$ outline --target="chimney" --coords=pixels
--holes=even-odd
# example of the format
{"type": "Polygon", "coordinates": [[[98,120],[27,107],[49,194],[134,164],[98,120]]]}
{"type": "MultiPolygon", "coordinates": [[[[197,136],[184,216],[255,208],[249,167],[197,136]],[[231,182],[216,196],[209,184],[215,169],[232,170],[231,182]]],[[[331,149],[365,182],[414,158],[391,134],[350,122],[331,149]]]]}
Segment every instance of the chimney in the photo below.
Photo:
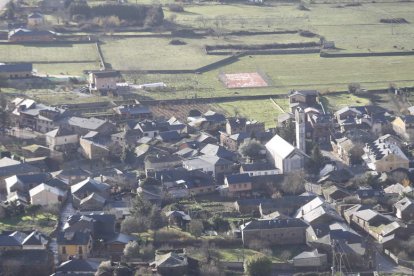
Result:
{"type": "Polygon", "coordinates": [[[101,175],[100,173],[100,181],[103,182],[104,182],[103,177],[102,173],[101,175]]]}

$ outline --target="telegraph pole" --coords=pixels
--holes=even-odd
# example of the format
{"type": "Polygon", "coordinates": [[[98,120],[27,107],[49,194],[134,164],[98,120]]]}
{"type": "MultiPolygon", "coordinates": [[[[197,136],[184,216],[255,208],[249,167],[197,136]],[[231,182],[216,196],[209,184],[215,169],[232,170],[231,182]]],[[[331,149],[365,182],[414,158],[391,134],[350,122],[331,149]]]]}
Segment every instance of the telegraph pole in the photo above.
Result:
{"type": "Polygon", "coordinates": [[[333,239],[331,243],[332,251],[332,266],[331,268],[332,272],[332,276],[335,276],[335,246],[334,241],[333,239]]]}

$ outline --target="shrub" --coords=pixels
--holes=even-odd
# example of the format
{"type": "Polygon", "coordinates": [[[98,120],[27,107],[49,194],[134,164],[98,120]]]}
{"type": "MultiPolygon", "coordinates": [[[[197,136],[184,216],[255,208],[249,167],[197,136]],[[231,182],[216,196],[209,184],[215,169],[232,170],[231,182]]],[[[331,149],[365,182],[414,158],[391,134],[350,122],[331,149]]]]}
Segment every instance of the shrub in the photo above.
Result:
{"type": "Polygon", "coordinates": [[[144,232],[148,230],[148,223],[146,219],[141,217],[137,217],[132,216],[128,217],[127,217],[122,221],[121,226],[121,232],[127,234],[144,232]]]}
{"type": "Polygon", "coordinates": [[[249,276],[258,276],[271,275],[272,273],[272,263],[270,259],[265,256],[255,256],[245,261],[245,270],[249,276]]]}
{"type": "Polygon", "coordinates": [[[170,11],[175,12],[184,12],[184,7],[182,5],[176,4],[169,4],[168,7],[170,11]]]}

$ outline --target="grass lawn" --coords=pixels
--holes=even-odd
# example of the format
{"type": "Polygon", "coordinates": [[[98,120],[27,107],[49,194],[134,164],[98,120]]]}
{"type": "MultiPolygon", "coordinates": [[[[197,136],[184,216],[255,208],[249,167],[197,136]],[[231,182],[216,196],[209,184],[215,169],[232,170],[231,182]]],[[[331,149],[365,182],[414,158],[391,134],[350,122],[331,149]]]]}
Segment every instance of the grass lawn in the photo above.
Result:
{"type": "Polygon", "coordinates": [[[169,45],[170,39],[164,38],[125,38],[123,39],[107,39],[101,46],[102,51],[106,62],[111,64],[113,68],[121,70],[146,70],[163,69],[167,70],[172,69],[195,69],[219,60],[225,58],[222,56],[210,56],[205,54],[203,47],[199,40],[193,39],[184,40],[189,44],[185,45],[169,45]]]}
{"type": "Polygon", "coordinates": [[[388,87],[390,82],[394,82],[399,86],[413,85],[414,79],[411,73],[414,69],[414,56],[376,57],[332,58],[321,58],[316,54],[308,54],[304,55],[245,56],[237,62],[199,75],[193,74],[179,74],[175,75],[147,74],[124,75],[127,80],[138,84],[157,82],[165,82],[170,91],[164,92],[138,92],[144,98],[162,99],[177,98],[210,97],[267,94],[284,94],[293,89],[317,89],[322,92],[329,91],[347,91],[349,83],[359,82],[363,88],[368,89],[384,88],[388,87]],[[262,88],[228,89],[222,84],[218,77],[220,73],[241,73],[243,72],[259,72],[270,80],[270,86],[262,88]]]}
{"type": "Polygon", "coordinates": [[[89,63],[60,63],[38,64],[34,64],[33,66],[36,71],[41,74],[58,75],[75,75],[79,76],[83,75],[83,70],[91,69],[92,70],[99,70],[99,63],[97,62],[93,62],[89,63]]]}
{"type": "MultiPolygon", "coordinates": [[[[270,99],[268,100],[253,100],[239,101],[227,102],[215,104],[215,107],[220,110],[222,110],[227,114],[231,116],[241,115],[250,119],[265,123],[265,128],[271,128],[276,126],[275,120],[278,116],[283,113],[270,99]]],[[[277,99],[279,100],[274,100],[283,110],[288,111],[288,99],[277,99]]]]}
{"type": "Polygon", "coordinates": [[[0,220],[0,231],[7,230],[12,230],[10,231],[19,230],[30,230],[37,229],[46,234],[49,234],[53,229],[57,221],[57,216],[50,214],[46,215],[42,213],[35,216],[34,219],[30,216],[24,215],[11,218],[3,219],[0,220]]]}
{"type": "Polygon", "coordinates": [[[328,109],[336,111],[346,106],[361,106],[370,104],[371,102],[368,98],[362,97],[356,96],[358,95],[348,94],[340,94],[338,95],[327,95],[322,97],[322,100],[324,103],[328,108],[328,109]]]}
{"type": "Polygon", "coordinates": [[[14,94],[23,94],[28,97],[35,100],[46,104],[55,105],[67,103],[83,103],[92,102],[107,101],[110,99],[107,97],[103,97],[87,94],[76,93],[72,92],[68,92],[61,90],[57,91],[49,89],[35,89],[20,91],[22,90],[10,89],[4,89],[3,87],[2,91],[3,93],[14,94]]]}
{"type": "Polygon", "coordinates": [[[23,45],[0,45],[0,62],[47,62],[70,61],[88,61],[95,62],[99,60],[98,55],[94,44],[68,44],[70,45],[62,44],[47,43],[43,44],[23,45]]]}

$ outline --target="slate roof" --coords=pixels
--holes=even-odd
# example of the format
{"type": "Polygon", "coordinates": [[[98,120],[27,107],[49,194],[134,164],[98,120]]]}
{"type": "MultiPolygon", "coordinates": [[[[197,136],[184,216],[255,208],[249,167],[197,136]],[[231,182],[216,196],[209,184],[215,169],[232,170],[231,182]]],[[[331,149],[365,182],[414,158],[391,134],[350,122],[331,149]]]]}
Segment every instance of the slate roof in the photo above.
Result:
{"type": "Polygon", "coordinates": [[[183,220],[190,221],[191,219],[190,215],[187,214],[182,211],[179,211],[176,210],[172,211],[166,212],[166,217],[170,217],[171,216],[175,217],[179,217],[183,219],[183,220]]]}
{"type": "Polygon", "coordinates": [[[38,19],[39,18],[43,18],[43,15],[37,12],[33,12],[35,13],[30,13],[32,14],[28,15],[28,18],[38,19]]]}
{"type": "Polygon", "coordinates": [[[42,183],[29,190],[29,194],[31,198],[32,197],[42,192],[46,191],[54,194],[58,196],[64,197],[66,195],[66,191],[60,189],[55,187],[50,186],[46,184],[42,183]]]}
{"type": "Polygon", "coordinates": [[[243,170],[244,171],[259,171],[272,170],[276,170],[276,168],[271,164],[267,162],[258,162],[254,163],[250,163],[242,164],[241,167],[243,170]]]}
{"type": "Polygon", "coordinates": [[[77,259],[73,259],[67,261],[60,264],[56,269],[57,272],[96,272],[99,266],[99,263],[97,263],[90,261],[82,259],[83,260],[77,259]]]}
{"type": "Polygon", "coordinates": [[[75,116],[67,119],[67,123],[72,126],[75,126],[80,127],[84,129],[93,130],[97,130],[106,123],[108,123],[108,121],[96,118],[89,118],[75,117],[75,116]]]}
{"type": "Polygon", "coordinates": [[[119,71],[111,70],[108,70],[104,71],[90,71],[90,73],[94,74],[96,78],[116,78],[120,77],[120,73],[119,71]]]}
{"type": "Polygon", "coordinates": [[[9,236],[14,238],[15,239],[21,244],[22,244],[24,240],[25,240],[28,235],[26,233],[18,231],[16,231],[12,233],[9,236]]]}
{"type": "Polygon", "coordinates": [[[40,169],[29,164],[18,162],[20,161],[13,160],[7,157],[3,157],[5,158],[0,159],[0,176],[9,176],[17,174],[22,174],[35,173],[40,171],[40,169]]]}
{"type": "Polygon", "coordinates": [[[53,137],[57,137],[73,135],[75,134],[75,132],[67,128],[61,127],[59,127],[45,134],[46,136],[53,137]]]}
{"type": "Polygon", "coordinates": [[[188,261],[186,256],[183,254],[179,254],[175,252],[169,252],[169,253],[161,255],[156,255],[155,261],[149,265],[153,265],[156,267],[170,268],[175,267],[183,267],[188,265],[188,261]]]}
{"type": "Polygon", "coordinates": [[[54,35],[54,33],[50,31],[38,30],[31,30],[20,28],[19,28],[9,32],[9,37],[16,36],[39,36],[50,35],[54,35]]]}
{"type": "Polygon", "coordinates": [[[231,165],[234,163],[230,161],[216,156],[210,156],[204,155],[202,156],[195,157],[184,161],[183,163],[188,166],[193,168],[194,169],[200,169],[206,167],[204,166],[209,166],[214,165],[212,166],[221,165],[231,165]]]}
{"type": "Polygon", "coordinates": [[[57,243],[60,245],[87,245],[90,239],[90,235],[91,234],[82,232],[76,231],[78,232],[59,232],[57,235],[57,243]]]}
{"type": "Polygon", "coordinates": [[[159,154],[157,155],[148,155],[144,160],[152,163],[162,163],[177,162],[181,161],[181,158],[175,155],[159,154]]]}
{"type": "Polygon", "coordinates": [[[208,144],[200,150],[200,153],[210,156],[217,156],[221,158],[229,159],[233,159],[235,157],[235,153],[232,152],[224,148],[224,147],[212,144],[208,144]]]}
{"type": "Polygon", "coordinates": [[[249,174],[247,173],[243,173],[241,174],[237,174],[227,175],[226,178],[228,184],[230,185],[234,184],[243,183],[251,182],[251,179],[249,174]]]}
{"type": "Polygon", "coordinates": [[[160,132],[157,137],[157,139],[159,139],[165,142],[167,142],[178,141],[182,139],[182,138],[178,132],[174,130],[170,131],[160,132]]]}
{"type": "Polygon", "coordinates": [[[406,116],[402,116],[402,119],[405,123],[412,124],[414,123],[414,115],[404,115],[406,116]]]}
{"type": "Polygon", "coordinates": [[[88,178],[72,186],[71,187],[71,193],[74,194],[80,194],[86,192],[103,192],[111,187],[108,184],[100,182],[89,177],[88,178]]]}
{"type": "Polygon", "coordinates": [[[411,206],[412,209],[414,206],[414,201],[408,198],[409,197],[405,197],[394,204],[395,208],[396,208],[402,211],[406,209],[411,206]]]}
{"type": "Polygon", "coordinates": [[[126,244],[130,242],[130,241],[134,241],[138,239],[137,238],[133,236],[128,235],[121,233],[115,233],[115,235],[112,235],[114,236],[110,238],[105,241],[106,244],[112,244],[117,243],[117,244],[121,243],[122,244],[126,244]]]}
{"type": "Polygon", "coordinates": [[[319,253],[317,249],[316,249],[312,251],[305,251],[301,253],[294,257],[293,256],[293,260],[306,259],[311,258],[315,258],[323,256],[326,256],[326,254],[319,253]]]}
{"type": "Polygon", "coordinates": [[[33,71],[33,67],[32,63],[16,63],[14,64],[0,64],[0,72],[6,73],[7,72],[31,72],[33,71]]]}
{"type": "Polygon", "coordinates": [[[238,141],[238,142],[246,140],[246,139],[250,139],[250,135],[248,133],[244,132],[239,132],[241,133],[235,133],[237,134],[230,135],[230,139],[235,140],[233,141],[238,141]]]}
{"type": "Polygon", "coordinates": [[[34,231],[31,233],[23,240],[22,245],[46,245],[48,242],[45,236],[42,234],[36,231],[34,231]]]}
{"type": "Polygon", "coordinates": [[[265,220],[253,220],[247,223],[243,226],[241,227],[242,231],[249,230],[271,229],[278,228],[294,228],[301,227],[305,228],[309,225],[303,221],[303,220],[295,218],[277,218],[279,219],[265,220]]]}
{"type": "Polygon", "coordinates": [[[5,235],[1,234],[3,235],[0,235],[0,246],[10,246],[17,247],[21,246],[20,242],[18,240],[11,236],[5,235]]]}

